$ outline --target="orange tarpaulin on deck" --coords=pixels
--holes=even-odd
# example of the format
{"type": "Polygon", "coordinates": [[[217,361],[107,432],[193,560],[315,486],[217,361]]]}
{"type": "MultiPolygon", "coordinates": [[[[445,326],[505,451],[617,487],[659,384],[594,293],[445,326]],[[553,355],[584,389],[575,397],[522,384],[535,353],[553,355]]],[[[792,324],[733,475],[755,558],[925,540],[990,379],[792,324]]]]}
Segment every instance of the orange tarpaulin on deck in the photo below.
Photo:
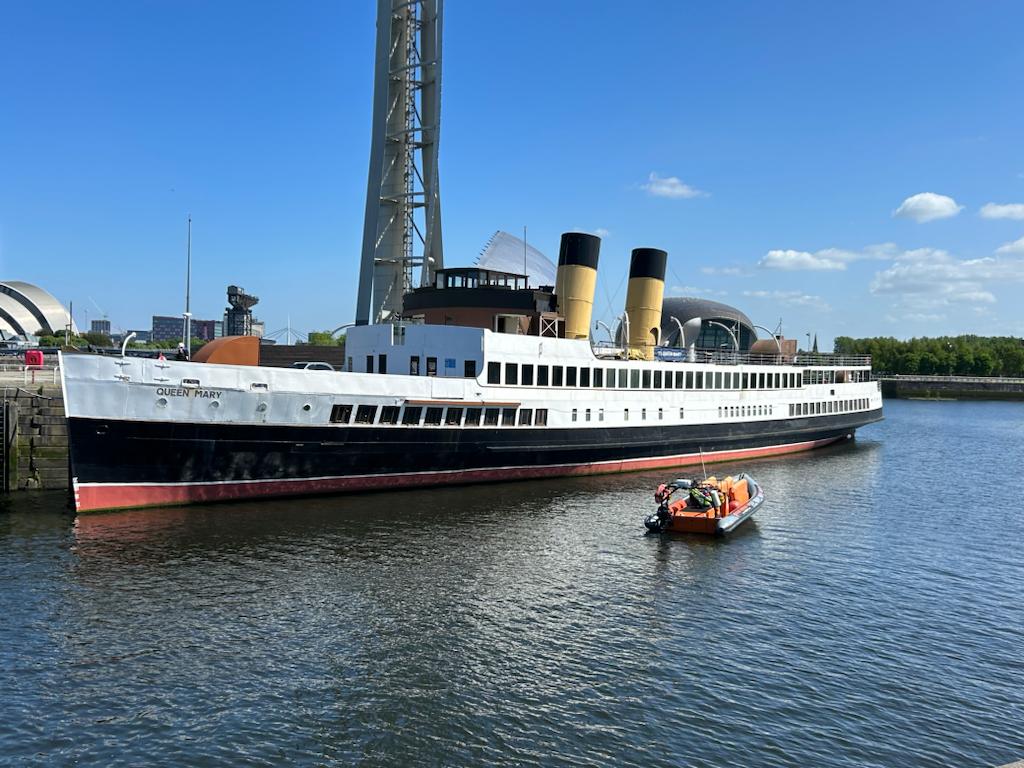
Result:
{"type": "Polygon", "coordinates": [[[259,359],[260,347],[259,338],[254,336],[229,336],[216,339],[207,343],[194,354],[192,358],[194,362],[237,365],[246,365],[255,366],[259,365],[259,359]]]}

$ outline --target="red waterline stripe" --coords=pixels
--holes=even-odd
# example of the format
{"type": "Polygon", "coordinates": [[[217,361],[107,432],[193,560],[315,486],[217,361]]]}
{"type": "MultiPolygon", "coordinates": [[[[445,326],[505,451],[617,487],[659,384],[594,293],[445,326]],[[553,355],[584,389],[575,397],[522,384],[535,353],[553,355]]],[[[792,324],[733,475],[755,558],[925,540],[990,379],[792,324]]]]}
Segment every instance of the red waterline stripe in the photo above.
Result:
{"type": "MultiPolygon", "coordinates": [[[[162,484],[76,484],[75,503],[77,511],[83,512],[113,509],[188,504],[270,496],[298,495],[444,484],[463,484],[491,481],[591,475],[697,465],[702,461],[700,453],[663,457],[575,464],[511,467],[418,473],[301,479],[276,479],[229,482],[162,484]]],[[[735,460],[799,452],[824,446],[846,437],[838,437],[769,447],[703,453],[705,460],[735,460]]]]}

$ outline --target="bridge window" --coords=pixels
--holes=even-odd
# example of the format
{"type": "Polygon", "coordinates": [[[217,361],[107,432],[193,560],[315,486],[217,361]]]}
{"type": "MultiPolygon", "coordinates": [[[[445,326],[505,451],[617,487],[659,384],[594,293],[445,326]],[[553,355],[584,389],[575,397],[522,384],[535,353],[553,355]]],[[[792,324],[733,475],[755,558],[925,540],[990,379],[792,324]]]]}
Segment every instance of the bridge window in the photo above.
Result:
{"type": "Polygon", "coordinates": [[[640,384],[640,372],[637,368],[630,371],[630,388],[639,388],[640,384]]]}
{"type": "Polygon", "coordinates": [[[560,388],[563,384],[563,366],[552,366],[552,385],[560,388]]]}
{"type": "Polygon", "coordinates": [[[381,374],[387,374],[387,354],[378,354],[378,372],[381,374]]]}
{"type": "Polygon", "coordinates": [[[481,408],[466,408],[465,425],[467,427],[477,427],[480,425],[483,409],[481,408]]]}
{"type": "Polygon", "coordinates": [[[393,425],[398,423],[400,408],[397,406],[382,406],[380,410],[379,422],[377,423],[384,424],[393,425]]]}
{"type": "Polygon", "coordinates": [[[356,416],[356,423],[363,424],[372,424],[378,407],[374,405],[361,405],[357,407],[356,416]]]}
{"type": "Polygon", "coordinates": [[[426,362],[426,371],[428,377],[437,377],[437,357],[427,357],[426,362]]]}
{"type": "Polygon", "coordinates": [[[532,426],[532,421],[533,413],[532,409],[528,409],[524,408],[519,410],[519,426],[532,426]]]}
{"type": "Polygon", "coordinates": [[[505,363],[505,385],[518,385],[518,365],[515,363],[505,363]]]}
{"type": "Polygon", "coordinates": [[[476,378],[476,360],[466,360],[464,363],[464,378],[476,378]]]}
{"type": "Polygon", "coordinates": [[[652,378],[650,370],[643,370],[642,373],[642,389],[650,389],[652,384],[652,378]]]}
{"type": "Polygon", "coordinates": [[[537,386],[549,386],[549,367],[545,365],[537,365],[537,386]]]}
{"type": "Polygon", "coordinates": [[[442,421],[443,408],[437,407],[427,407],[424,421],[424,425],[440,425],[442,421]]]}
{"type": "Polygon", "coordinates": [[[566,366],[566,387],[577,387],[577,368],[574,366],[566,366]]]}
{"type": "Polygon", "coordinates": [[[673,373],[670,371],[666,371],[664,374],[664,386],[667,390],[673,388],[673,373]]]}
{"type": "Polygon", "coordinates": [[[618,370],[618,388],[628,388],[628,373],[627,369],[622,368],[618,370]]]}
{"type": "Polygon", "coordinates": [[[422,408],[417,406],[406,406],[404,410],[402,421],[403,425],[419,425],[422,413],[422,408]]]}
{"type": "Polygon", "coordinates": [[[418,376],[420,367],[420,359],[417,355],[413,357],[410,357],[409,366],[409,374],[413,376],[418,376]]]}
{"type": "Polygon", "coordinates": [[[589,408],[585,410],[585,421],[590,423],[591,419],[591,408],[590,410],[589,408]]]}
{"type": "Polygon", "coordinates": [[[488,408],[485,410],[484,421],[485,426],[497,426],[499,423],[499,417],[500,411],[496,408],[488,408]]]}
{"type": "Polygon", "coordinates": [[[448,407],[445,419],[445,424],[451,426],[458,426],[461,424],[463,409],[456,407],[448,407]]]}
{"type": "Polygon", "coordinates": [[[593,371],[593,387],[600,388],[604,386],[604,369],[600,368],[595,368],[593,371]]]}
{"type": "Polygon", "coordinates": [[[516,422],[516,410],[513,408],[502,409],[502,426],[514,426],[516,422]]]}
{"type": "Polygon", "coordinates": [[[535,426],[547,426],[547,421],[548,413],[547,409],[537,409],[536,411],[535,426]]]}
{"type": "Polygon", "coordinates": [[[590,387],[591,371],[590,367],[581,367],[579,373],[579,383],[580,387],[590,387]]]}
{"type": "Polygon", "coordinates": [[[373,355],[366,355],[366,362],[365,373],[374,373],[374,360],[373,355]]]}
{"type": "Polygon", "coordinates": [[[488,365],[487,384],[501,384],[501,364],[497,362],[489,362],[488,365]]]}

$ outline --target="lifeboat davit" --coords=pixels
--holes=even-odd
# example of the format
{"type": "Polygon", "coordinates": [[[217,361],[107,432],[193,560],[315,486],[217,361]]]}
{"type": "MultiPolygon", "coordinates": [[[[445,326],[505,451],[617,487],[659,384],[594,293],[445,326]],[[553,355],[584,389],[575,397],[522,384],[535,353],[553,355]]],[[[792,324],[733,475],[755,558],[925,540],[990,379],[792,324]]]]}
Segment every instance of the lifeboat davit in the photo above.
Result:
{"type": "Polygon", "coordinates": [[[742,473],[734,477],[729,476],[719,480],[713,477],[702,480],[679,479],[660,485],[654,495],[655,500],[659,505],[658,510],[645,518],[644,523],[649,531],[660,533],[695,533],[721,535],[729,533],[754,514],[766,499],[760,487],[749,475],[742,473]]]}

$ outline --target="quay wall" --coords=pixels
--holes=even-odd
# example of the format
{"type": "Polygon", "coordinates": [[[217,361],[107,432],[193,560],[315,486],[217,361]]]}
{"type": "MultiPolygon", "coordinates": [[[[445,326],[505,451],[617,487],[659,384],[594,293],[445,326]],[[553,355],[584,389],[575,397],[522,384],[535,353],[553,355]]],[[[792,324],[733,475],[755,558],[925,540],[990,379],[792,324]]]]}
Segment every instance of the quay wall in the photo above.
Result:
{"type": "Polygon", "coordinates": [[[69,465],[68,432],[62,391],[59,386],[37,384],[33,386],[3,386],[0,417],[3,427],[3,438],[0,442],[0,477],[3,491],[34,490],[67,490],[69,486],[69,465]]]}
{"type": "Polygon", "coordinates": [[[988,377],[896,375],[878,377],[881,383],[883,396],[893,398],[1024,400],[1024,379],[988,377]]]}

